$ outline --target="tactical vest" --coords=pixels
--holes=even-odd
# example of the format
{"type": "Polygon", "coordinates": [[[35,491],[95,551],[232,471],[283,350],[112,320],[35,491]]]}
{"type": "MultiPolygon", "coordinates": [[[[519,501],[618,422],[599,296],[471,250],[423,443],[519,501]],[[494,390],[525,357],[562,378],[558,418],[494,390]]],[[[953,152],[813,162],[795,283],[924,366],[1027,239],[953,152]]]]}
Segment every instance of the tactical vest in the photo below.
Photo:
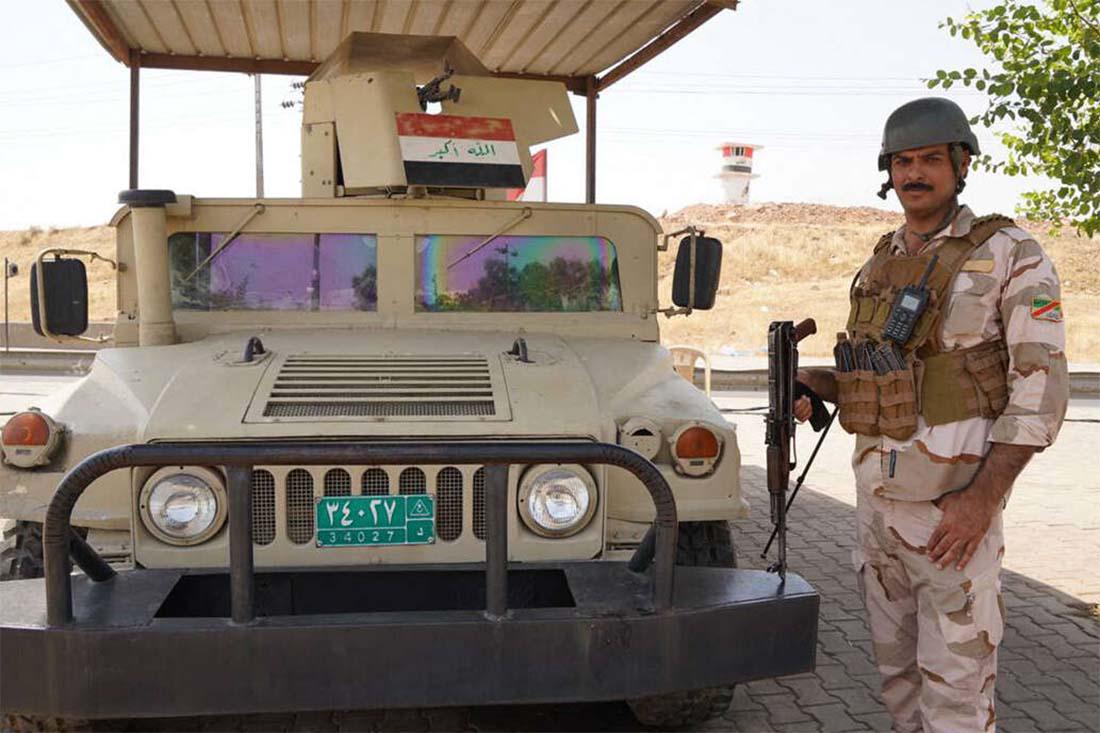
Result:
{"type": "Polygon", "coordinates": [[[953,282],[972,252],[999,230],[1015,222],[997,214],[976,219],[968,235],[948,238],[932,251],[912,256],[892,253],[893,231],[881,237],[871,258],[851,286],[847,336],[855,342],[883,343],[883,331],[898,292],[908,285],[917,285],[935,255],[939,256],[926,282],[930,298],[907,343],[900,345],[910,369],[908,374],[900,372],[887,376],[838,373],[842,425],[850,432],[872,435],[885,434],[898,439],[906,439],[915,431],[918,412],[931,427],[979,416],[995,419],[1007,405],[1007,379],[1008,351],[1002,339],[968,348],[944,351],[940,333],[953,282]]]}

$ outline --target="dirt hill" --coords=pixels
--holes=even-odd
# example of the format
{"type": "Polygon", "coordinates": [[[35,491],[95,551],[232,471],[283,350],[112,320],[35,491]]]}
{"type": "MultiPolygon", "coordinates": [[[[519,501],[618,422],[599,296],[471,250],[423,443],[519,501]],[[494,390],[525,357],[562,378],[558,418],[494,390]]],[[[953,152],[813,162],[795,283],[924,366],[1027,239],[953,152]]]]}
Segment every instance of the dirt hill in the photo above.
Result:
{"type": "MultiPolygon", "coordinates": [[[[847,311],[847,290],[852,276],[880,235],[902,223],[898,214],[868,207],[848,208],[809,204],[764,203],[745,205],[693,205],[660,219],[665,231],[674,231],[690,223],[700,226],[725,244],[718,304],[712,311],[668,319],[660,317],[664,342],[697,345],[711,352],[762,354],[769,321],[816,317],[820,333],[805,345],[804,353],[823,355],[830,353],[833,332],[842,329],[847,311]]],[[[1061,275],[1068,332],[1068,354],[1072,361],[1100,362],[1100,238],[1082,238],[1065,229],[1056,236],[1046,224],[1022,221],[1022,226],[1034,233],[1054,259],[1061,275]]],[[[17,262],[22,274],[10,284],[11,319],[15,321],[29,321],[28,273],[35,254],[45,247],[70,246],[111,256],[114,248],[113,230],[101,227],[0,232],[0,254],[17,262]]],[[[94,320],[112,320],[115,314],[114,274],[108,266],[98,262],[87,267],[91,292],[90,317],[94,320]]],[[[669,304],[674,253],[661,255],[659,292],[663,304],[669,304]]]]}

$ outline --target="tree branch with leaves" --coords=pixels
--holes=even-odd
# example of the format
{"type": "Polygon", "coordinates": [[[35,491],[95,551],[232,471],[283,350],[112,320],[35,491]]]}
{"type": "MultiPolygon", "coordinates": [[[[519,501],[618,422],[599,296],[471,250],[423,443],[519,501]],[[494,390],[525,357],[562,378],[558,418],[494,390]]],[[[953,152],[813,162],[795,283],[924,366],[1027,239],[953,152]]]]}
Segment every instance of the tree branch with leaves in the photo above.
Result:
{"type": "Polygon", "coordinates": [[[997,6],[970,13],[961,19],[947,18],[940,26],[974,43],[990,60],[990,69],[938,70],[927,86],[948,89],[957,83],[987,93],[988,108],[970,122],[992,128],[1008,153],[1002,160],[986,154],[976,162],[979,167],[1013,176],[1042,175],[1055,181],[1052,188],[1027,192],[1017,212],[1032,219],[1071,223],[1088,236],[1100,232],[1100,0],[1044,0],[1041,7],[1022,0],[1004,0],[997,6]]]}

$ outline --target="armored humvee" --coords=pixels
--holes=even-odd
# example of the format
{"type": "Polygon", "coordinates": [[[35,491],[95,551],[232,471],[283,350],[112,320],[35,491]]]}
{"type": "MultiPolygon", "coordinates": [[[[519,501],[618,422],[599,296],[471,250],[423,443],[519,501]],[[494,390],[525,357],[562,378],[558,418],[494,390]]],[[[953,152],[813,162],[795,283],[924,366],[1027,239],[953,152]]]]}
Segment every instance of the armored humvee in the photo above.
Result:
{"type": "MultiPolygon", "coordinates": [[[[642,722],[664,726],[692,722],[722,708],[737,681],[806,671],[814,664],[818,596],[801,578],[736,568],[728,521],[745,515],[737,435],[706,396],[676,374],[659,339],[658,315],[709,308],[715,296],[721,245],[692,229],[679,244],[672,307],[657,303],[657,257],[670,241],[652,217],[635,207],[505,201],[503,189],[523,185],[531,168],[529,146],[577,131],[565,86],[559,81],[495,77],[455,38],[353,33],[311,75],[304,90],[301,199],[208,199],[160,190],[127,189],[114,219],[119,313],[112,346],[99,351],[88,376],[3,426],[0,515],[19,520],[6,567],[20,578],[0,585],[0,698],[6,713],[87,718],[233,712],[628,699],[642,722]]],[[[54,338],[77,338],[86,326],[86,283],[80,252],[42,252],[32,278],[36,328],[54,338]]]]}

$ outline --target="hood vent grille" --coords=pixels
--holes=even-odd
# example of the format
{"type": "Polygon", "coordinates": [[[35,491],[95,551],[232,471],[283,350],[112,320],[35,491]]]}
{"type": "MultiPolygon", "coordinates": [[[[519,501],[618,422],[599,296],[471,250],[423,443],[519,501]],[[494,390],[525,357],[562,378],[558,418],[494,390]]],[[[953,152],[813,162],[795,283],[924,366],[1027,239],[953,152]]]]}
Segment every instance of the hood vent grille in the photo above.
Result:
{"type": "Polygon", "coordinates": [[[495,371],[488,358],[478,355],[440,356],[343,356],[291,355],[281,363],[271,382],[262,414],[265,419],[418,418],[502,418],[498,414],[499,390],[494,389],[495,371]]]}

